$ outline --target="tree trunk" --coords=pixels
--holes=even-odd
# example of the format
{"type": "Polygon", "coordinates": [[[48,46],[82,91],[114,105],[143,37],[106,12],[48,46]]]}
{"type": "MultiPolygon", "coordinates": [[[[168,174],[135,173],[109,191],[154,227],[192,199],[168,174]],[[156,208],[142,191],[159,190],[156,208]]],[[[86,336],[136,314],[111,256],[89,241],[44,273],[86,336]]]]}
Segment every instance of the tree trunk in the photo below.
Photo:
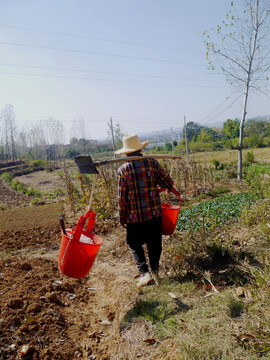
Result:
{"type": "Polygon", "coordinates": [[[242,178],[242,157],[243,137],[244,125],[246,117],[246,113],[249,90],[252,70],[253,61],[256,49],[257,44],[257,40],[259,28],[258,12],[259,10],[259,0],[256,1],[255,16],[255,23],[253,27],[255,33],[254,34],[254,38],[252,42],[252,49],[249,60],[249,65],[247,73],[246,87],[245,90],[244,101],[242,117],[240,125],[239,134],[238,159],[238,170],[237,179],[240,181],[242,178]]]}
{"type": "Polygon", "coordinates": [[[244,125],[246,117],[247,102],[248,98],[249,85],[249,81],[248,80],[246,87],[244,98],[244,102],[243,109],[242,117],[239,130],[239,137],[238,156],[238,166],[237,179],[239,182],[242,178],[242,162],[243,164],[242,158],[243,138],[244,129],[244,125]]]}

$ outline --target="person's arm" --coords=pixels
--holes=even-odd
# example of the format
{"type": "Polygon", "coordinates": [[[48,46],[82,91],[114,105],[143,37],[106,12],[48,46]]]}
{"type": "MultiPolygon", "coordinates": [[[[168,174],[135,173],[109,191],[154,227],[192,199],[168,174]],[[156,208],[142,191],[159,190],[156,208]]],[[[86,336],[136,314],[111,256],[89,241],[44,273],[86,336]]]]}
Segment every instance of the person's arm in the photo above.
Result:
{"type": "Polygon", "coordinates": [[[120,224],[124,227],[127,222],[126,215],[126,199],[127,183],[125,177],[121,171],[118,171],[118,204],[119,208],[120,224]]]}

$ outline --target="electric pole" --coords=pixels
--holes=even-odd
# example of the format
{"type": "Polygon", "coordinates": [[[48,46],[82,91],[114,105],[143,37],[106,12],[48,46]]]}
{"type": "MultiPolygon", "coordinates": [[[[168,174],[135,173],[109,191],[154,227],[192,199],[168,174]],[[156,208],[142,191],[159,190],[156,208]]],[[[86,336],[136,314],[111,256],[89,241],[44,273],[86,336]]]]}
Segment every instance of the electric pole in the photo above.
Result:
{"type": "Polygon", "coordinates": [[[188,144],[187,133],[186,118],[184,114],[184,121],[185,133],[186,147],[187,161],[189,165],[189,159],[188,148],[188,144]]]}
{"type": "Polygon", "coordinates": [[[115,145],[114,132],[112,117],[110,119],[110,123],[108,123],[109,128],[110,128],[112,140],[113,147],[114,153],[114,157],[116,157],[115,153],[116,149],[115,145]]]}
{"type": "Polygon", "coordinates": [[[171,130],[172,144],[172,153],[174,156],[174,142],[173,129],[171,125],[171,130]]]}

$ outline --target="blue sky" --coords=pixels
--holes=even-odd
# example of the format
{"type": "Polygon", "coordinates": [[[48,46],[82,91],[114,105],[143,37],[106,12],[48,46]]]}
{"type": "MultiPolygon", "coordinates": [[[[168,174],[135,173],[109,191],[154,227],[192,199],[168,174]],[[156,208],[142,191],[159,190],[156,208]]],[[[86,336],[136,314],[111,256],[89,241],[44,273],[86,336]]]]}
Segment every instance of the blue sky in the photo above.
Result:
{"type": "MultiPolygon", "coordinates": [[[[173,127],[182,127],[185,114],[187,120],[204,124],[220,122],[241,116],[242,98],[237,99],[238,94],[226,83],[224,76],[211,72],[207,68],[202,32],[221,23],[230,7],[230,1],[224,0],[187,1],[177,0],[24,0],[1,0],[0,5],[0,110],[7,104],[14,105],[17,125],[21,126],[50,117],[61,120],[66,130],[66,142],[71,136],[75,118],[84,117],[88,136],[94,138],[103,138],[107,136],[107,123],[111,115],[115,122],[119,122],[124,133],[139,133],[143,131],[161,130],[173,127]]],[[[268,98],[262,95],[251,95],[247,117],[270,114],[270,103],[268,98]]]]}

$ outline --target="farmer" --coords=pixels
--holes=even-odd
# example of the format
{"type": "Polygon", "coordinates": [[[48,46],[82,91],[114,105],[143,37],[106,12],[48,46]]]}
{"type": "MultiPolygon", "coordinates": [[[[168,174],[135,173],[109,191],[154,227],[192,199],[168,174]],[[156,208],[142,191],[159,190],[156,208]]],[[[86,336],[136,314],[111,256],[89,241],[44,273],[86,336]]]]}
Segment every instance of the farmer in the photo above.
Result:
{"type": "MultiPolygon", "coordinates": [[[[159,262],[162,250],[162,214],[161,203],[158,190],[158,186],[172,190],[173,188],[173,181],[170,177],[154,158],[143,158],[138,160],[130,160],[121,165],[118,170],[118,198],[120,221],[121,225],[127,229],[126,241],[132,256],[137,266],[141,276],[137,285],[139,287],[153,283],[160,284],[160,279],[158,274],[159,266],[159,262]],[[149,261],[152,273],[150,274],[145,255],[143,245],[147,245],[149,261]]],[[[141,142],[137,135],[128,135],[123,137],[123,148],[115,152],[115,154],[123,154],[139,157],[144,155],[140,151],[147,146],[150,141],[141,142]]]]}

